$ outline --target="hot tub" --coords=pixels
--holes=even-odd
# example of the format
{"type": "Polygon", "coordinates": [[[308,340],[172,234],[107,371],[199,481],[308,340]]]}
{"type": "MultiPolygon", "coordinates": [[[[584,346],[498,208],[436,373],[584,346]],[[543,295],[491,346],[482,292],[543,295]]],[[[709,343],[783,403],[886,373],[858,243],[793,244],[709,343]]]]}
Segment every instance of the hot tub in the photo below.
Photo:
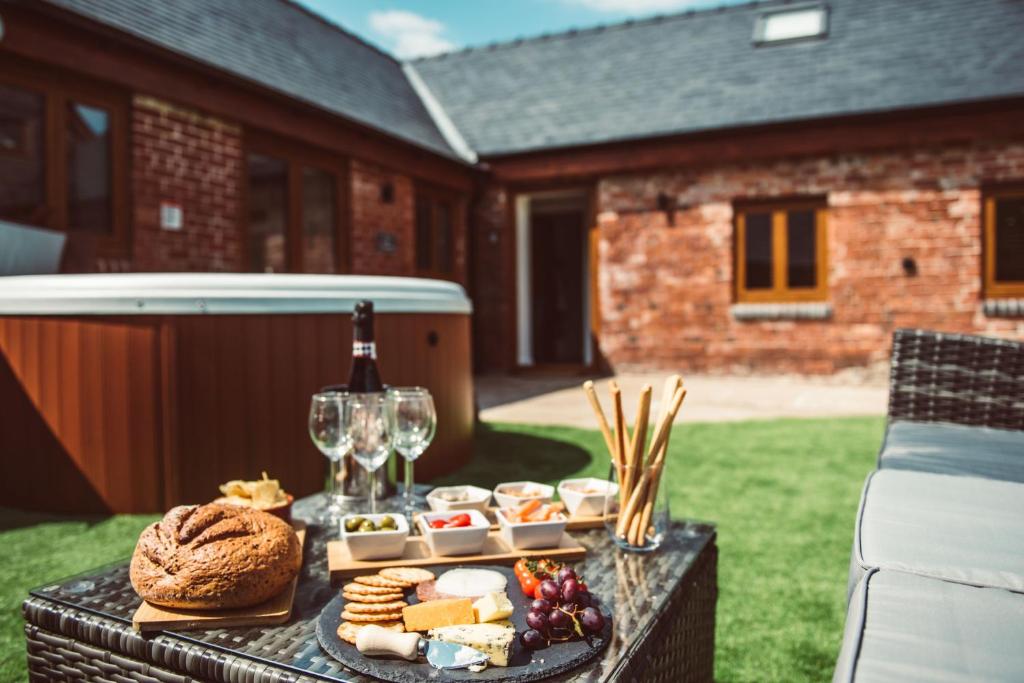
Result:
{"type": "Polygon", "coordinates": [[[257,478],[263,469],[298,496],[322,489],[327,462],[310,442],[306,425],[310,395],[322,386],[346,381],[351,357],[351,309],[359,298],[374,301],[379,365],[386,383],[428,386],[437,401],[438,429],[434,444],[417,463],[417,478],[427,478],[452,471],[469,459],[474,421],[470,349],[470,302],[460,285],[434,280],[389,277],[237,274],[106,274],[0,277],[0,505],[63,512],[158,512],[180,503],[205,502],[218,495],[217,484],[234,478],[257,478]]]}

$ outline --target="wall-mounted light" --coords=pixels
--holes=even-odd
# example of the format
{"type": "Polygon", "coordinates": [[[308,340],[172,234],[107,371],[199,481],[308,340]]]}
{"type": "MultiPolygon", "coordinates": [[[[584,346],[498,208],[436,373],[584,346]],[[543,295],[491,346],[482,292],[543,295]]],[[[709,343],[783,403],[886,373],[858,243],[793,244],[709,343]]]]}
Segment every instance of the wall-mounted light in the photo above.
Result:
{"type": "Polygon", "coordinates": [[[394,185],[390,181],[386,181],[380,185],[380,201],[386,204],[390,204],[394,202],[394,185]]]}
{"type": "Polygon", "coordinates": [[[665,192],[660,192],[657,196],[657,209],[665,213],[666,221],[669,226],[675,226],[675,212],[676,208],[674,200],[665,192]]]}
{"type": "Polygon", "coordinates": [[[904,274],[909,277],[916,277],[918,273],[918,269],[915,258],[910,257],[904,257],[901,263],[904,274]]]}

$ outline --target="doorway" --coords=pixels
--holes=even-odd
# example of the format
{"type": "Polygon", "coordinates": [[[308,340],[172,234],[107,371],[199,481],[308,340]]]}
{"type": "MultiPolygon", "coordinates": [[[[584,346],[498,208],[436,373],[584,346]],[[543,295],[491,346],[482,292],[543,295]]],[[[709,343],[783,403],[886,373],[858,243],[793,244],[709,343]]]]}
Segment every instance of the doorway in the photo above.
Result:
{"type": "Polygon", "coordinates": [[[519,326],[519,365],[523,367],[562,368],[582,368],[591,364],[590,304],[589,203],[587,191],[574,190],[520,195],[517,199],[519,326]]]}

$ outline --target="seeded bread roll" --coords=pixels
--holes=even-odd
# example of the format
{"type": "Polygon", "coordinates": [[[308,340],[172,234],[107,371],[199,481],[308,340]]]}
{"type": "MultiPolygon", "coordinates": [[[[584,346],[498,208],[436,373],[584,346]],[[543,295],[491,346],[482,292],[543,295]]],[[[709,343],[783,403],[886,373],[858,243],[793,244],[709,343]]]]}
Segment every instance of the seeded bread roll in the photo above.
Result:
{"type": "Polygon", "coordinates": [[[301,547],[293,528],[277,517],[262,511],[236,506],[213,503],[199,506],[178,506],[169,511],[162,520],[151,525],[142,532],[133,555],[130,567],[130,579],[137,593],[149,603],[173,608],[196,609],[223,609],[244,607],[258,604],[281,592],[296,576],[301,565],[301,547]]]}

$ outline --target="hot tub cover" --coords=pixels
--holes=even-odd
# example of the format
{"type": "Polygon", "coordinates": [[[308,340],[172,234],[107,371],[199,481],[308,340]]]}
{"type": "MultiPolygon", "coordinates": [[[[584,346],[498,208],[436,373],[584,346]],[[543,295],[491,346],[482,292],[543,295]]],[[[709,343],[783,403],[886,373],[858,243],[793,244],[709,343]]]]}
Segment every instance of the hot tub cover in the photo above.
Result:
{"type": "Polygon", "coordinates": [[[473,308],[463,288],[456,283],[429,279],[379,276],[273,274],[205,274],[170,273],[166,274],[109,274],[18,276],[0,278],[0,314],[25,315],[153,315],[349,313],[357,300],[373,300],[376,311],[384,313],[441,313],[470,314],[473,308]]]}

